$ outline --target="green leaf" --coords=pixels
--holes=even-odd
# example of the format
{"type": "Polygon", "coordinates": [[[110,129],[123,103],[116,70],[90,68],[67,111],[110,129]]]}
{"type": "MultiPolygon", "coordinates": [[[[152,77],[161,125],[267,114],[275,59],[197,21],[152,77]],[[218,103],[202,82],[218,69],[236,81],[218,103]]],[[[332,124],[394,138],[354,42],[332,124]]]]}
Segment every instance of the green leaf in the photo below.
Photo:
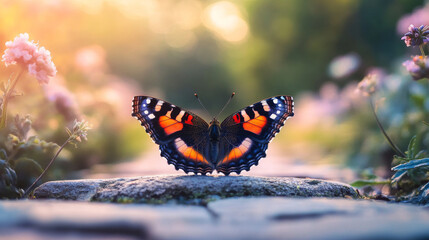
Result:
{"type": "Polygon", "coordinates": [[[25,151],[52,151],[59,146],[56,143],[48,142],[41,140],[36,136],[30,136],[27,141],[19,147],[25,151]]]}
{"type": "Polygon", "coordinates": [[[415,158],[418,159],[429,157],[429,156],[426,150],[422,150],[416,154],[415,158]]]}
{"type": "Polygon", "coordinates": [[[400,164],[408,162],[408,159],[397,155],[394,155],[393,158],[391,165],[392,163],[392,167],[400,164]]]}
{"type": "Polygon", "coordinates": [[[363,170],[360,174],[362,179],[367,180],[373,180],[377,178],[377,177],[374,173],[372,168],[367,168],[363,170]]]}
{"type": "Polygon", "coordinates": [[[418,108],[424,108],[425,96],[423,95],[413,95],[410,97],[411,99],[418,108]]]}
{"type": "Polygon", "coordinates": [[[391,178],[391,183],[395,183],[398,182],[401,178],[407,174],[407,170],[400,170],[394,174],[391,178]]]}
{"type": "Polygon", "coordinates": [[[357,180],[350,184],[350,185],[354,187],[358,188],[366,186],[380,185],[383,184],[390,184],[390,180],[357,180]]]}
{"type": "Polygon", "coordinates": [[[0,149],[0,160],[7,160],[8,159],[7,154],[5,149],[0,149]]]}
{"type": "Polygon", "coordinates": [[[17,166],[18,164],[25,167],[28,167],[28,169],[37,173],[39,173],[43,172],[43,168],[41,167],[39,163],[34,160],[30,158],[24,157],[17,159],[17,166]]]}
{"type": "Polygon", "coordinates": [[[8,163],[4,160],[0,160],[0,199],[9,198],[19,198],[22,194],[22,189],[17,188],[17,176],[15,172],[8,163]]]}
{"type": "Polygon", "coordinates": [[[36,178],[43,172],[43,169],[38,162],[37,162],[33,159],[26,157],[22,157],[18,159],[17,160],[15,166],[15,170],[18,177],[17,187],[26,188],[31,185],[36,178]]]}
{"type": "Polygon", "coordinates": [[[420,193],[420,197],[422,198],[426,198],[425,199],[429,197],[429,182],[427,183],[419,189],[420,193]]]}
{"type": "Polygon", "coordinates": [[[21,144],[22,144],[17,136],[12,134],[9,134],[5,142],[5,146],[7,151],[11,152],[14,149],[21,144]]]}
{"type": "Polygon", "coordinates": [[[410,141],[408,146],[407,153],[406,151],[407,157],[408,159],[412,159],[415,158],[415,154],[416,155],[418,151],[417,148],[416,150],[417,146],[416,142],[417,136],[413,136],[410,141]]]}
{"type": "Polygon", "coordinates": [[[412,160],[406,163],[398,165],[392,168],[393,171],[406,170],[410,169],[414,169],[424,167],[429,167],[429,158],[424,158],[422,159],[412,160]]]}

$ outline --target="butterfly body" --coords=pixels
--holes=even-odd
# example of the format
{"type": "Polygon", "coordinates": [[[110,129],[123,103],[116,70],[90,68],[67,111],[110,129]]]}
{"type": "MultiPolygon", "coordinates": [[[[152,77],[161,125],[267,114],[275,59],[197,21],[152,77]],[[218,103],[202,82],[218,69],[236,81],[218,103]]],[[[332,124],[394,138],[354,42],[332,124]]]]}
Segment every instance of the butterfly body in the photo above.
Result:
{"type": "Polygon", "coordinates": [[[213,163],[214,167],[216,165],[219,153],[219,146],[221,130],[219,122],[215,119],[213,119],[210,123],[208,131],[209,137],[209,162],[213,163]]]}
{"type": "Polygon", "coordinates": [[[173,164],[177,170],[181,169],[187,173],[191,172],[203,174],[211,173],[215,170],[227,175],[233,172],[239,173],[243,170],[250,170],[251,165],[257,165],[260,158],[265,157],[265,152],[271,140],[284,124],[285,120],[293,115],[293,98],[289,96],[278,96],[269,98],[249,106],[229,116],[221,124],[217,119],[213,119],[209,124],[195,114],[159,99],[146,96],[136,96],[133,100],[133,116],[139,120],[154,141],[160,146],[161,156],[165,157],[169,164],[173,164]]]}

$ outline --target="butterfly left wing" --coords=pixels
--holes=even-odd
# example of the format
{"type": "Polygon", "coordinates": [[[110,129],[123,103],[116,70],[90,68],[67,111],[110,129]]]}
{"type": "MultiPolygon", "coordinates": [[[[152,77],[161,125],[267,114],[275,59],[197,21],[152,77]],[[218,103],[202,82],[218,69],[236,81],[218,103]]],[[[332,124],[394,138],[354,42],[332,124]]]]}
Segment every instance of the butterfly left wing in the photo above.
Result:
{"type": "Polygon", "coordinates": [[[161,152],[161,156],[166,158],[169,164],[173,164],[177,170],[180,169],[184,170],[186,173],[191,172],[204,174],[213,172],[213,165],[207,159],[208,124],[202,119],[196,115],[188,111],[183,110],[179,107],[155,98],[146,96],[135,96],[133,100],[133,111],[132,115],[141,121],[141,125],[145,127],[146,131],[159,147],[161,152]]]}
{"type": "Polygon", "coordinates": [[[240,173],[243,169],[249,171],[251,166],[258,164],[259,159],[266,156],[265,152],[271,139],[279,132],[286,119],[294,115],[294,105],[292,96],[278,96],[269,98],[249,106],[226,118],[221,125],[220,153],[216,166],[216,170],[227,175],[232,172],[240,173]]]}

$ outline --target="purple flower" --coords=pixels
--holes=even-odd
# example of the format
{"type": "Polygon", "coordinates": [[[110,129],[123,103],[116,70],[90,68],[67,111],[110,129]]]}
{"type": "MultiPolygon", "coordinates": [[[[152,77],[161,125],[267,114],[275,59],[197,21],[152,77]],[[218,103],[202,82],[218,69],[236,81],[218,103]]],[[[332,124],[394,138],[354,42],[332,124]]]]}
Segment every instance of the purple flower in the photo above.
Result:
{"type": "Polygon", "coordinates": [[[429,34],[429,26],[422,25],[417,28],[412,24],[408,27],[409,32],[405,33],[401,40],[405,40],[404,41],[407,47],[413,46],[419,46],[423,44],[426,44],[429,40],[427,37],[429,34]]]}
{"type": "Polygon", "coordinates": [[[410,73],[414,80],[419,80],[423,78],[429,78],[429,62],[427,57],[417,56],[413,56],[412,60],[408,60],[403,63],[403,67],[404,65],[409,73],[410,73]]]}

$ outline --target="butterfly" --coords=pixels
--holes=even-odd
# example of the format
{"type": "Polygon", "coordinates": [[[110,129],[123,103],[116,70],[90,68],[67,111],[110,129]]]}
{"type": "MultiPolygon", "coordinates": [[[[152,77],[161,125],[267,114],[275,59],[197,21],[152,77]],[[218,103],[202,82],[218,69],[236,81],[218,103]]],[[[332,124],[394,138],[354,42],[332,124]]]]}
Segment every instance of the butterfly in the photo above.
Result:
{"type": "Polygon", "coordinates": [[[166,158],[169,164],[173,164],[177,170],[181,169],[186,173],[191,172],[204,175],[216,171],[228,175],[232,172],[239,174],[244,170],[249,171],[251,166],[258,165],[259,159],[265,157],[268,144],[280,130],[286,120],[294,115],[294,107],[293,96],[277,96],[260,101],[245,108],[229,116],[221,123],[215,118],[209,123],[193,113],[162,100],[147,96],[135,96],[132,105],[132,116],[139,120],[154,142],[159,145],[161,156],[166,158]]]}

